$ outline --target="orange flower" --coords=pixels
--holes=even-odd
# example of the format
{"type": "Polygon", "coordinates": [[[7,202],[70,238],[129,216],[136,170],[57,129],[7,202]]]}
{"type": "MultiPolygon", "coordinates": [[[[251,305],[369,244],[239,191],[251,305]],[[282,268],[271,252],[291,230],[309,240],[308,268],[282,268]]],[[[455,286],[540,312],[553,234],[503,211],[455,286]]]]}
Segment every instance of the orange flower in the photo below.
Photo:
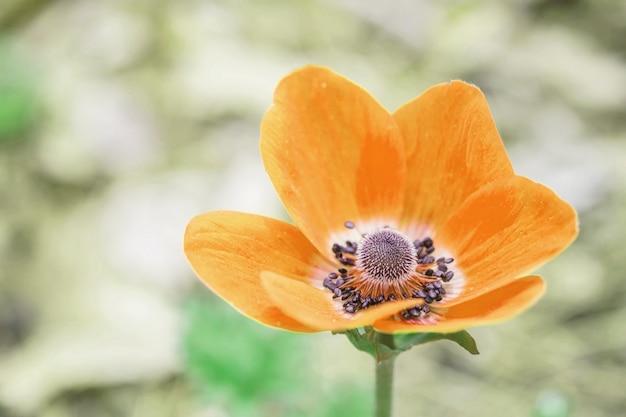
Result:
{"type": "Polygon", "coordinates": [[[266,325],[296,332],[337,331],[369,325],[382,332],[450,332],[507,319],[530,307],[543,293],[545,284],[541,277],[527,274],[565,249],[577,235],[576,212],[550,189],[514,173],[482,92],[474,86],[460,81],[436,85],[391,114],[359,86],[328,69],[309,65],[285,77],[275,91],[274,102],[261,123],[261,151],[264,165],[294,224],[251,214],[225,211],[209,212],[193,218],[185,231],[185,253],[195,272],[206,285],[242,313],[266,325]]]}

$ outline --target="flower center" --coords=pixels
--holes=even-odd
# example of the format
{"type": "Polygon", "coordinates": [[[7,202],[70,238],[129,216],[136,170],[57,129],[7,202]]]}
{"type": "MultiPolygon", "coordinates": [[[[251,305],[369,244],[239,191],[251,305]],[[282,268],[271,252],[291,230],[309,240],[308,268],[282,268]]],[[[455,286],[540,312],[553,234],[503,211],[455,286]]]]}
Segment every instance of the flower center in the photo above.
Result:
{"type": "MultiPolygon", "coordinates": [[[[402,311],[399,315],[401,319],[410,322],[417,322],[431,313],[431,305],[443,300],[446,294],[447,283],[454,277],[454,272],[448,268],[454,262],[454,258],[444,257],[435,258],[434,254],[436,250],[432,239],[427,237],[413,241],[399,231],[387,227],[362,235],[358,243],[347,241],[342,245],[337,243],[333,244],[332,249],[336,259],[342,266],[335,272],[329,273],[322,285],[333,293],[333,298],[341,301],[343,309],[346,313],[352,313],[386,302],[407,299],[415,299],[416,303],[415,307],[402,311]]],[[[355,228],[354,222],[346,222],[345,226],[349,229],[355,228]]]]}
{"type": "Polygon", "coordinates": [[[359,250],[356,260],[356,267],[362,272],[363,276],[371,279],[395,281],[408,278],[417,266],[416,255],[416,249],[412,241],[398,231],[388,228],[384,228],[363,236],[358,246],[359,250]]]}

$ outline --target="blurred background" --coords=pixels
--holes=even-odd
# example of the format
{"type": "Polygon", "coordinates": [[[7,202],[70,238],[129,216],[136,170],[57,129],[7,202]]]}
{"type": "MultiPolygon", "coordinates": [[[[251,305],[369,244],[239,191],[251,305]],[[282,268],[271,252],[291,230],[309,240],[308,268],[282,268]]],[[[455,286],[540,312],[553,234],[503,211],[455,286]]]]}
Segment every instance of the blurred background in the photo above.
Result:
{"type": "Polygon", "coordinates": [[[308,62],[326,65],[365,86],[391,111],[432,85],[458,77],[479,85],[486,95],[517,172],[552,187],[580,211],[581,236],[567,252],[539,272],[549,281],[549,291],[538,305],[521,317],[499,325],[471,330],[483,354],[474,358],[448,341],[422,346],[403,354],[396,365],[395,416],[470,416],[545,417],[626,415],[626,31],[626,2],[615,0],[515,0],[511,1],[367,0],[1,0],[0,5],[0,417],[93,417],[363,416],[372,414],[373,364],[371,358],[353,349],[343,336],[291,334],[269,329],[242,317],[197,282],[182,254],[182,234],[191,216],[214,209],[236,209],[285,218],[285,214],[262,167],[258,149],[258,125],[280,77],[308,62]]]}

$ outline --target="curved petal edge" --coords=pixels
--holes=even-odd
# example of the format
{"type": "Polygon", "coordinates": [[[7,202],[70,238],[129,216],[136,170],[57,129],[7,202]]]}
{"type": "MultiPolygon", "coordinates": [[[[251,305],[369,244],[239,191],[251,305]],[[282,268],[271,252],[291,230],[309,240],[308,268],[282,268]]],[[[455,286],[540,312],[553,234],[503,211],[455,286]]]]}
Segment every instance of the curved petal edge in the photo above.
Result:
{"type": "Polygon", "coordinates": [[[459,331],[467,328],[498,323],[514,317],[533,306],[545,292],[545,282],[540,276],[527,276],[516,280],[502,287],[493,290],[477,298],[446,308],[438,308],[434,309],[435,322],[427,324],[413,324],[390,319],[380,320],[373,324],[376,330],[387,333],[435,332],[442,333],[449,333],[459,331]]]}
{"type": "Polygon", "coordinates": [[[316,272],[314,265],[324,263],[323,258],[298,229],[287,223],[261,216],[244,213],[225,211],[215,211],[202,214],[193,218],[187,227],[184,238],[184,250],[189,263],[198,277],[215,293],[245,315],[268,326],[296,332],[308,332],[315,331],[308,326],[284,314],[266,293],[261,283],[260,276],[263,271],[270,270],[279,272],[293,280],[308,280],[315,276],[316,272]]]}

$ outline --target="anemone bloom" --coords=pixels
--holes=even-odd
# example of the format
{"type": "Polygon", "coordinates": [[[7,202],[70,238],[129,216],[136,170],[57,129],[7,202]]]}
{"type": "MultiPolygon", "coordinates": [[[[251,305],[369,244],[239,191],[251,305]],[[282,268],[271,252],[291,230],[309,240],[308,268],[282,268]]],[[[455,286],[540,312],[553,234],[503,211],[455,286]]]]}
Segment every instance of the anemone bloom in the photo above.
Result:
{"type": "Polygon", "coordinates": [[[260,147],[265,168],[294,224],[247,213],[224,211],[209,212],[193,218],[187,228],[184,243],[186,255],[194,271],[206,285],[243,314],[269,326],[297,332],[338,331],[369,325],[381,332],[448,332],[509,319],[531,306],[544,293],[545,283],[540,276],[525,275],[565,249],[577,235],[576,211],[548,188],[514,173],[482,92],[474,86],[460,81],[436,85],[391,114],[364,89],[327,68],[308,66],[285,77],[275,90],[274,103],[262,119],[260,147]]]}

